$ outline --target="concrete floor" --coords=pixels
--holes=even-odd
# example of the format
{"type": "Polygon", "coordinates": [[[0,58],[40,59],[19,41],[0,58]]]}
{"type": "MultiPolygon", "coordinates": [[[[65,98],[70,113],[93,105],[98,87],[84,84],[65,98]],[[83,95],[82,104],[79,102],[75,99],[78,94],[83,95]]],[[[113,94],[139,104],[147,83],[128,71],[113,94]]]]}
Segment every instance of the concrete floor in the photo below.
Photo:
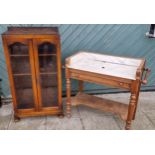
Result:
{"type": "MultiPolygon", "coordinates": [[[[103,112],[85,107],[79,106],[81,107],[74,107],[72,110],[72,118],[68,119],[70,118],[65,117],[61,119],[56,116],[52,116],[36,117],[23,118],[20,122],[15,123],[13,119],[13,114],[12,107],[9,103],[9,105],[4,105],[0,110],[0,129],[3,130],[83,130],[81,129],[90,130],[117,130],[124,129],[125,123],[117,116],[115,116],[109,113],[103,112]]],[[[144,92],[140,94],[138,109],[135,122],[134,120],[132,124],[132,129],[137,130],[154,130],[155,128],[155,92],[144,92]]],[[[128,104],[129,97],[130,97],[128,93],[123,93],[119,94],[114,94],[96,95],[98,96],[123,102],[123,103],[128,104]]]]}

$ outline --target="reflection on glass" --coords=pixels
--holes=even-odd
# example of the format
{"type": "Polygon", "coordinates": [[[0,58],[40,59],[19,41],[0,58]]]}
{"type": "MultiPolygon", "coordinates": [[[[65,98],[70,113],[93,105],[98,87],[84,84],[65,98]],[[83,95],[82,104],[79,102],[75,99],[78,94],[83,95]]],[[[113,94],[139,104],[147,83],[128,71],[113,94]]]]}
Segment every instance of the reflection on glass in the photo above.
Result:
{"type": "Polygon", "coordinates": [[[37,54],[42,55],[45,54],[43,55],[50,54],[54,54],[52,55],[56,54],[56,46],[54,44],[47,42],[42,43],[41,45],[39,45],[38,49],[39,53],[37,54]]]}
{"type": "Polygon", "coordinates": [[[10,59],[11,63],[12,69],[13,74],[28,73],[32,72],[31,71],[29,56],[29,51],[28,46],[21,43],[17,43],[19,42],[15,43],[9,46],[10,59]]]}
{"type": "Polygon", "coordinates": [[[28,47],[27,45],[17,42],[9,46],[9,49],[10,55],[28,55],[29,52],[28,47]]]}
{"type": "Polygon", "coordinates": [[[18,42],[9,46],[9,51],[11,64],[13,77],[15,88],[16,97],[17,103],[17,109],[29,109],[34,108],[34,99],[32,85],[31,69],[30,62],[29,53],[29,49],[27,45],[18,42]]]}
{"type": "Polygon", "coordinates": [[[43,73],[48,72],[56,72],[57,68],[56,67],[56,48],[54,44],[49,43],[45,42],[46,43],[41,44],[38,49],[39,61],[39,66],[41,74],[43,71],[43,73]]]}
{"type": "Polygon", "coordinates": [[[56,75],[57,69],[57,63],[56,50],[56,46],[53,44],[46,42],[45,42],[40,45],[39,44],[38,50],[39,62],[40,78],[41,84],[42,106],[45,107],[50,107],[57,106],[58,101],[58,97],[57,80],[57,73],[56,75]]]}
{"type": "Polygon", "coordinates": [[[57,100],[58,93],[57,86],[57,76],[55,75],[41,75],[41,85],[42,103],[43,107],[50,107],[57,106],[58,101],[57,100]]]}
{"type": "Polygon", "coordinates": [[[14,76],[15,90],[16,92],[17,106],[18,109],[29,109],[34,108],[34,99],[32,85],[32,81],[31,76],[14,76]]]}
{"type": "Polygon", "coordinates": [[[10,57],[12,69],[13,74],[18,74],[23,73],[21,74],[28,73],[30,74],[31,70],[30,61],[28,56],[24,56],[26,57],[10,57]]]}
{"type": "Polygon", "coordinates": [[[39,63],[40,71],[41,73],[45,73],[48,72],[46,73],[56,72],[57,68],[56,63],[56,57],[54,56],[39,56],[39,63]]]}

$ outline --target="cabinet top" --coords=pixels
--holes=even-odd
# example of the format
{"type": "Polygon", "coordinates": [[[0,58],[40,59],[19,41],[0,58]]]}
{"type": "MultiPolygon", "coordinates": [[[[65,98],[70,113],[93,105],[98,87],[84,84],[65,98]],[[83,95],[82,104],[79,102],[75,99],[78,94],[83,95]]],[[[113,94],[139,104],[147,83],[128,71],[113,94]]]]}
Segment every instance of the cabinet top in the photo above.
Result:
{"type": "Polygon", "coordinates": [[[8,27],[8,30],[2,34],[5,35],[27,35],[31,34],[36,35],[56,35],[54,34],[58,35],[59,33],[58,28],[56,27],[8,27]]]}

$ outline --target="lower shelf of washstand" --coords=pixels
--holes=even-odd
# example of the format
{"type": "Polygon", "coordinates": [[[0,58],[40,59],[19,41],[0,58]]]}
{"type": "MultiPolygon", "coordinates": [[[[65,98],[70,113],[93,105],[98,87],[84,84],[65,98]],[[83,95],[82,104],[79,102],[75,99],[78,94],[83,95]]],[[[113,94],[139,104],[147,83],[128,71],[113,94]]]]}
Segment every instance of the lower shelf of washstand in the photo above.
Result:
{"type": "Polygon", "coordinates": [[[81,105],[96,109],[101,110],[105,112],[109,112],[120,116],[122,120],[126,120],[127,119],[128,109],[128,105],[118,102],[102,98],[97,97],[92,95],[85,94],[80,92],[81,93],[79,93],[74,97],[72,97],[71,102],[72,105],[75,106],[81,105]]]}

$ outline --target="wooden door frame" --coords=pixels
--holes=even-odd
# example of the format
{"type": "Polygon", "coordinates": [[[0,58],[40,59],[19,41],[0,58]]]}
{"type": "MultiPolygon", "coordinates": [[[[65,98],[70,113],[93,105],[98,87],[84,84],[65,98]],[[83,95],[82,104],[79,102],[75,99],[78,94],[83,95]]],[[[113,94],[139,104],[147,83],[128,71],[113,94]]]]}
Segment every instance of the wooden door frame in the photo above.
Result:
{"type": "Polygon", "coordinates": [[[34,65],[33,52],[32,41],[31,39],[15,38],[11,38],[10,40],[10,38],[3,35],[2,36],[4,51],[4,53],[5,55],[7,67],[9,80],[10,82],[10,86],[12,95],[15,114],[19,112],[17,111],[25,112],[23,111],[31,110],[36,111],[37,109],[37,105],[38,99],[36,93],[37,95],[36,87],[35,78],[35,74],[34,69],[35,71],[34,65]],[[27,45],[29,50],[29,58],[31,69],[30,67],[31,71],[32,87],[34,99],[34,108],[26,109],[18,109],[17,106],[17,100],[15,86],[14,82],[12,69],[11,64],[10,56],[9,54],[8,45],[15,43],[18,42],[19,42],[27,45]]]}
{"type": "Polygon", "coordinates": [[[58,36],[53,36],[52,34],[51,38],[47,37],[43,38],[34,38],[33,40],[34,56],[36,72],[37,87],[38,93],[38,109],[39,111],[43,110],[47,111],[45,110],[51,110],[55,107],[43,107],[42,102],[41,86],[40,82],[40,78],[39,63],[38,49],[38,45],[42,43],[47,42],[55,44],[56,48],[56,52],[57,66],[57,72],[58,90],[57,89],[58,93],[58,98],[57,96],[58,102],[58,107],[59,107],[61,111],[62,109],[62,88],[61,84],[62,86],[61,80],[62,82],[61,77],[61,61],[60,57],[61,59],[60,45],[60,41],[58,36]]]}

